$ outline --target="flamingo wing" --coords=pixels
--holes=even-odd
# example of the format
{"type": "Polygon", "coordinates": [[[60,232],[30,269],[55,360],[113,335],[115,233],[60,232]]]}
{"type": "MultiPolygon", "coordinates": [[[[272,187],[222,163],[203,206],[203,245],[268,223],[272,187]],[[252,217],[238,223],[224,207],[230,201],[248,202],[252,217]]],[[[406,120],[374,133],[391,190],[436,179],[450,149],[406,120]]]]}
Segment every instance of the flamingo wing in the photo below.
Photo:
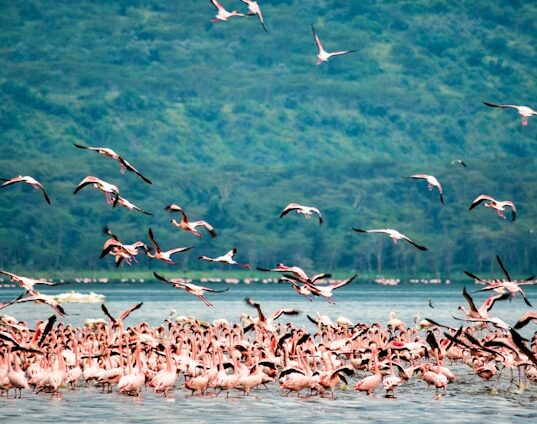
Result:
{"type": "Polygon", "coordinates": [[[138,309],[140,309],[143,304],[143,302],[141,302],[123,311],[119,318],[120,321],[124,320],[126,318],[134,311],[138,309]]]}
{"type": "Polygon", "coordinates": [[[471,210],[484,201],[490,201],[495,203],[496,202],[495,199],[488,195],[482,194],[472,201],[471,206],[470,204],[469,210],[471,210]]]}
{"type": "Polygon", "coordinates": [[[149,238],[153,245],[154,245],[156,252],[161,252],[159,244],[158,244],[154,238],[154,236],[151,228],[149,228],[148,233],[149,238]]]}
{"type": "Polygon", "coordinates": [[[508,281],[511,282],[512,280],[508,272],[501,259],[497,254],[496,257],[497,261],[501,268],[508,281]]]}
{"type": "Polygon", "coordinates": [[[403,234],[403,239],[405,240],[420,250],[425,251],[429,250],[424,246],[418,244],[412,240],[408,237],[404,235],[403,234]]]}
{"type": "Polygon", "coordinates": [[[314,39],[316,44],[319,51],[319,52],[324,51],[324,48],[319,37],[318,36],[312,24],[312,30],[314,39]]]}
{"type": "Polygon", "coordinates": [[[508,108],[517,109],[520,107],[516,105],[500,104],[495,104],[488,102],[483,101],[483,104],[490,107],[501,108],[508,108]]]}
{"type": "Polygon", "coordinates": [[[117,322],[115,318],[111,315],[104,303],[102,304],[101,305],[101,309],[106,316],[111,320],[111,322],[115,324],[117,322]]]}

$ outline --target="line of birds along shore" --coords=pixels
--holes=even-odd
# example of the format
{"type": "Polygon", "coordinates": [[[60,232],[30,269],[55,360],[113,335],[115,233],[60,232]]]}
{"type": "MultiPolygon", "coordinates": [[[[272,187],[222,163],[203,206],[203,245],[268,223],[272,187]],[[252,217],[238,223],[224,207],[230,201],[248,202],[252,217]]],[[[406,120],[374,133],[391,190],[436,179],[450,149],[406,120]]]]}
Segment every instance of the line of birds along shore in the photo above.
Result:
{"type": "MultiPolygon", "coordinates": [[[[174,391],[179,373],[184,377],[184,387],[195,393],[242,391],[245,395],[255,388],[278,380],[280,388],[288,392],[334,395],[334,387],[358,371],[368,374],[353,385],[355,389],[370,394],[382,383],[388,396],[393,396],[397,387],[418,375],[428,384],[445,393],[448,384],[457,378],[445,364],[446,359],[464,363],[481,379],[488,380],[505,369],[519,372],[518,387],[523,388],[522,373],[528,382],[537,382],[536,332],[531,341],[523,338],[516,330],[537,320],[535,312],[526,312],[513,327],[489,313],[495,303],[520,295],[527,305],[532,306],[521,286],[533,283],[532,279],[513,280],[498,256],[505,279],[484,280],[467,271],[468,275],[486,285],[481,291],[495,291],[478,309],[467,291],[462,291],[470,310],[460,309],[464,316],[456,318],[470,324],[456,328],[428,319],[419,322],[418,328],[405,326],[393,316],[385,329],[381,324],[350,323],[344,320],[334,325],[323,316],[309,317],[316,326],[315,332],[310,333],[289,323],[275,323],[283,315],[296,315],[299,311],[283,308],[266,317],[257,301],[247,298],[247,305],[256,309],[258,317],[245,315],[240,323],[229,324],[225,319],[206,324],[194,319],[177,321],[169,318],[166,325],[151,327],[145,322],[124,329],[123,320],[143,306],[141,302],[114,318],[104,304],[102,308],[109,321],[82,328],[56,323],[56,314],[32,328],[24,322],[3,321],[0,328],[0,391],[7,394],[13,389],[21,397],[21,390],[32,388],[59,396],[61,386],[77,387],[79,381],[92,382],[108,392],[116,385],[120,393],[139,396],[144,385],[167,396],[174,391]]],[[[174,264],[172,255],[190,250],[191,246],[162,250],[150,227],[147,232],[151,247],[141,240],[126,245],[109,229],[104,229],[109,238],[103,246],[100,257],[113,256],[117,266],[124,262],[130,265],[141,250],[152,259],[174,264]]],[[[318,284],[330,274],[323,273],[310,276],[298,266],[279,263],[273,268],[257,268],[266,272],[284,273],[282,278],[300,295],[311,300],[311,296],[320,297],[331,303],[334,290],[351,283],[356,276],[327,285],[318,284]]],[[[17,298],[0,304],[0,310],[24,302],[46,303],[60,316],[67,314],[59,303],[36,289],[37,284],[54,285],[58,283],[40,281],[1,270],[1,274],[6,275],[26,291],[17,298]]],[[[88,186],[102,191],[108,204],[151,215],[120,195],[119,187],[92,175],[82,179],[74,189],[75,195],[88,186]]],[[[213,226],[204,220],[190,221],[181,205],[171,204],[164,209],[181,217],[170,221],[173,226],[201,238],[200,227],[214,238],[217,234],[213,226]]],[[[263,30],[269,32],[257,1],[240,0],[249,7],[247,12],[227,11],[218,0],[209,0],[218,12],[212,22],[222,22],[234,17],[257,16],[263,30]]],[[[500,218],[506,219],[505,210],[510,209],[512,222],[516,219],[516,206],[511,200],[501,201],[482,193],[469,204],[470,211],[479,205],[495,210],[500,218]]],[[[122,173],[130,171],[147,184],[153,183],[128,161],[108,147],[94,147],[76,143],[75,147],[97,153],[118,161],[122,173]]],[[[213,304],[204,296],[217,290],[154,273],[156,278],[196,296],[209,307],[213,304]]],[[[402,240],[423,252],[428,249],[395,229],[371,229],[353,228],[356,233],[384,233],[395,242],[402,240]]],[[[3,180],[0,190],[22,182],[40,191],[48,205],[52,202],[43,184],[30,176],[19,176],[3,180]]],[[[280,219],[293,212],[309,218],[316,214],[320,225],[325,219],[318,208],[292,203],[282,208],[280,219]]],[[[350,54],[356,50],[326,51],[313,25],[318,67],[333,57],[350,54]]],[[[247,269],[252,265],[234,261],[238,250],[234,248],[220,257],[199,256],[200,260],[222,263],[247,269]]],[[[488,107],[514,109],[521,117],[524,126],[537,112],[526,106],[483,102],[488,107]]],[[[423,173],[405,177],[426,182],[429,190],[437,189],[442,207],[445,203],[442,186],[435,176],[423,173]]],[[[465,161],[458,160],[453,163],[466,167],[465,161]]]]}

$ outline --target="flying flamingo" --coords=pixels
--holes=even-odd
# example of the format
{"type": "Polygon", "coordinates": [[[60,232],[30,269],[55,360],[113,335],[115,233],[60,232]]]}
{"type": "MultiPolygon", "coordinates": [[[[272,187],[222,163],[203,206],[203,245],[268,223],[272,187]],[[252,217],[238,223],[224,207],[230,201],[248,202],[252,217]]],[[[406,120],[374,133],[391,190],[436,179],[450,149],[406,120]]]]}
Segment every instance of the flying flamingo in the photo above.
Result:
{"type": "Polygon", "coordinates": [[[323,218],[318,208],[313,207],[305,206],[295,203],[289,203],[283,210],[280,214],[280,218],[281,218],[290,212],[294,211],[298,214],[302,214],[307,219],[309,219],[313,213],[317,214],[319,218],[319,224],[321,225],[323,222],[323,218]]]}
{"type": "Polygon", "coordinates": [[[272,332],[276,332],[275,321],[283,315],[297,315],[301,312],[291,308],[281,308],[276,310],[267,318],[262,311],[259,303],[250,298],[245,299],[246,304],[252,307],[257,311],[258,315],[258,319],[254,320],[254,324],[261,328],[265,329],[272,332]]]}
{"type": "Polygon", "coordinates": [[[62,317],[66,315],[65,311],[63,309],[59,303],[51,296],[45,295],[39,293],[35,291],[29,291],[29,296],[19,299],[18,299],[16,303],[33,302],[40,304],[45,304],[51,307],[56,313],[62,317]]]}
{"type": "Polygon", "coordinates": [[[118,195],[117,198],[117,204],[124,207],[129,210],[135,210],[142,213],[146,215],[153,215],[153,214],[144,210],[132,203],[128,200],[118,195]]]}
{"type": "Polygon", "coordinates": [[[206,306],[214,306],[211,302],[210,303],[204,295],[205,292],[220,293],[228,291],[230,289],[217,290],[206,287],[200,285],[196,285],[192,283],[188,283],[182,280],[176,279],[168,279],[154,272],[154,276],[158,279],[167,283],[173,284],[174,288],[183,289],[188,293],[198,297],[202,301],[204,302],[206,306]]]}
{"type": "Polygon", "coordinates": [[[0,270],[0,273],[9,277],[11,281],[15,282],[27,291],[30,292],[35,292],[34,285],[44,285],[51,286],[62,285],[66,283],[55,283],[46,281],[42,281],[33,279],[26,277],[22,277],[6,271],[0,270]]]}
{"type": "Polygon", "coordinates": [[[496,210],[499,217],[506,219],[503,211],[504,211],[507,206],[511,209],[511,213],[512,221],[515,221],[516,217],[516,209],[515,204],[511,201],[497,201],[492,197],[488,195],[482,194],[472,201],[469,210],[473,209],[482,202],[486,202],[482,204],[486,208],[492,208],[496,210]]]}
{"type": "Polygon", "coordinates": [[[528,311],[520,317],[514,327],[515,329],[519,329],[522,328],[531,322],[537,323],[537,312],[533,311],[528,311]]]}
{"type": "Polygon", "coordinates": [[[217,10],[217,14],[215,16],[212,20],[213,23],[216,23],[220,21],[226,21],[230,18],[235,16],[242,17],[246,16],[246,15],[235,10],[234,10],[230,12],[225,9],[219,1],[215,0],[209,0],[217,10]]]}
{"type": "MultiPolygon", "coordinates": [[[[335,304],[335,302],[332,298],[334,290],[345,286],[351,283],[357,276],[356,274],[351,277],[347,279],[324,286],[313,284],[306,281],[302,281],[306,285],[313,295],[323,297],[328,303],[335,304]]],[[[298,281],[301,281],[300,279],[296,279],[293,275],[284,275],[289,279],[294,279],[298,281]]]]}
{"type": "Polygon", "coordinates": [[[361,229],[353,228],[354,231],[362,233],[384,233],[388,235],[396,244],[398,240],[404,240],[411,244],[420,250],[424,251],[429,250],[424,246],[419,245],[413,241],[405,235],[393,229],[379,229],[365,230],[361,229]]]}
{"type": "Polygon", "coordinates": [[[181,216],[181,221],[179,222],[174,219],[170,220],[172,224],[177,227],[193,234],[197,237],[201,237],[201,235],[196,229],[199,225],[205,228],[213,238],[217,236],[217,234],[214,229],[210,224],[203,220],[190,222],[187,217],[182,208],[175,204],[170,204],[164,209],[170,212],[179,212],[181,216]]]}
{"type": "Polygon", "coordinates": [[[423,174],[416,174],[408,177],[407,178],[422,180],[428,181],[427,182],[429,191],[431,191],[434,187],[438,190],[440,198],[440,200],[443,206],[445,205],[443,196],[443,192],[442,187],[437,178],[431,175],[423,174]]]}
{"type": "Polygon", "coordinates": [[[89,185],[92,185],[92,187],[101,190],[105,195],[107,204],[111,204],[116,205],[119,199],[119,188],[116,186],[98,178],[93,176],[87,176],[77,185],[73,193],[76,195],[80,190],[89,185]]]}
{"type": "Polygon", "coordinates": [[[242,2],[248,6],[249,12],[246,14],[250,16],[255,15],[257,16],[265,32],[269,32],[268,31],[265,25],[261,9],[260,8],[257,1],[253,0],[241,0],[242,2]]]}
{"type": "Polygon", "coordinates": [[[133,312],[141,308],[143,304],[143,302],[141,302],[137,304],[130,307],[125,310],[116,318],[113,317],[110,313],[103,302],[103,304],[101,304],[101,308],[103,312],[110,320],[112,324],[122,324],[124,319],[125,319],[133,312]]]}
{"type": "Polygon", "coordinates": [[[148,235],[155,249],[155,253],[151,253],[150,249],[146,245],[145,247],[146,253],[148,257],[159,260],[169,263],[173,265],[178,264],[171,259],[171,255],[187,251],[194,247],[185,247],[177,248],[166,251],[162,251],[159,245],[154,238],[154,236],[151,228],[148,229],[148,235]]]}
{"type": "Polygon", "coordinates": [[[290,272],[298,278],[303,282],[308,282],[314,284],[318,280],[324,278],[328,278],[332,275],[323,273],[314,275],[311,277],[308,276],[303,269],[297,266],[288,266],[282,263],[278,263],[276,267],[272,269],[268,269],[260,267],[257,267],[257,270],[265,272],[290,272]]]}
{"type": "Polygon", "coordinates": [[[487,102],[482,103],[490,107],[501,108],[507,108],[516,110],[521,117],[521,125],[524,126],[528,125],[528,119],[529,117],[537,115],[537,112],[530,108],[526,106],[516,105],[500,104],[500,105],[487,102]]]}
{"type": "Polygon", "coordinates": [[[494,290],[501,293],[507,292],[508,297],[514,297],[518,291],[526,304],[531,307],[532,306],[521,287],[521,285],[532,285],[537,283],[534,279],[534,276],[529,277],[524,281],[513,281],[510,275],[499,256],[497,254],[496,258],[507,280],[499,280],[489,281],[483,280],[468,271],[464,272],[471,277],[486,284],[487,286],[477,291],[483,291],[494,290]]]}
{"type": "Polygon", "coordinates": [[[5,182],[0,186],[0,189],[4,188],[16,183],[22,182],[28,184],[37,190],[40,190],[43,194],[47,203],[50,205],[51,203],[50,199],[43,185],[32,177],[30,176],[18,176],[10,179],[0,178],[0,180],[5,182]]]}
{"type": "Polygon", "coordinates": [[[324,48],[313,26],[312,27],[313,35],[318,49],[317,60],[317,66],[324,62],[327,62],[332,56],[336,56],[345,55],[349,53],[356,52],[356,50],[351,50],[331,52],[331,53],[327,52],[324,48]]]}
{"type": "Polygon", "coordinates": [[[76,143],[72,143],[78,148],[87,150],[94,151],[104,156],[109,157],[119,162],[121,169],[122,175],[127,170],[131,171],[140,177],[144,181],[149,184],[153,184],[150,180],[143,175],[133,166],[126,160],[118,154],[113,150],[109,148],[101,147],[94,147],[84,146],[76,143]]]}
{"type": "Polygon", "coordinates": [[[247,264],[243,264],[239,263],[234,260],[234,257],[237,252],[237,248],[233,248],[233,249],[226,253],[225,255],[214,258],[211,258],[203,255],[198,258],[202,260],[213,262],[225,263],[231,265],[236,265],[247,269],[251,269],[251,265],[247,264]]]}

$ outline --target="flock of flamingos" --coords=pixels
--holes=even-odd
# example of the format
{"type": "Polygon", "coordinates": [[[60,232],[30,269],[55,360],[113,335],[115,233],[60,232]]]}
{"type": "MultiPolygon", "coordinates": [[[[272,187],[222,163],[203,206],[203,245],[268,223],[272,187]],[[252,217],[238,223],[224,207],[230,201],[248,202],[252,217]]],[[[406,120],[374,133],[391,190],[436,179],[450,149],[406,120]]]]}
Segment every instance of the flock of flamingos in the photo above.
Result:
{"type": "MultiPolygon", "coordinates": [[[[107,318],[86,323],[83,329],[57,322],[57,315],[62,317],[67,313],[55,299],[38,291],[36,286],[58,284],[17,275],[4,270],[0,271],[26,291],[18,297],[0,305],[0,310],[24,302],[48,304],[56,312],[47,321],[39,321],[33,326],[5,315],[0,322],[0,394],[21,397],[23,390],[60,396],[60,392],[91,386],[103,391],[139,397],[146,387],[165,396],[173,395],[178,387],[184,387],[194,395],[215,396],[242,393],[246,395],[263,386],[278,384],[283,396],[294,392],[299,396],[333,396],[339,387],[352,385],[355,390],[371,395],[383,389],[386,396],[394,396],[397,388],[412,379],[422,379],[438,397],[446,393],[449,384],[457,384],[457,377],[449,364],[465,364],[477,379],[499,381],[502,374],[521,389],[537,381],[537,331],[529,341],[516,331],[530,323],[537,324],[537,312],[526,312],[513,326],[490,314],[497,301],[512,300],[520,295],[527,305],[532,306],[521,286],[533,283],[533,277],[514,281],[498,256],[503,278],[486,281],[467,271],[468,276],[483,284],[482,290],[493,293],[478,307],[465,288],[462,293],[469,309],[460,306],[462,326],[452,327],[427,318],[410,327],[392,315],[386,326],[379,324],[353,323],[342,317],[334,323],[327,316],[307,317],[316,325],[311,333],[291,323],[277,322],[283,315],[290,316],[298,314],[297,310],[282,308],[268,314],[255,299],[246,298],[246,306],[252,309],[252,315],[244,314],[240,322],[231,323],[220,318],[211,323],[169,315],[162,326],[152,327],[144,322],[126,327],[123,321],[144,304],[140,303],[115,316],[102,304],[102,310],[107,318]]],[[[297,294],[311,300],[319,296],[332,304],[335,290],[352,282],[356,276],[343,280],[326,282],[330,275],[323,273],[310,276],[300,267],[279,263],[273,269],[257,268],[262,271],[282,274],[281,280],[289,284],[297,294]]],[[[173,255],[189,250],[191,246],[162,250],[153,229],[148,229],[149,244],[141,240],[127,245],[107,227],[108,238],[103,247],[100,258],[112,256],[117,266],[130,264],[141,251],[152,259],[174,264],[173,255]]],[[[94,176],[86,176],[74,189],[75,195],[88,186],[102,191],[108,204],[151,215],[122,196],[118,187],[94,176]]],[[[180,218],[171,220],[171,225],[201,238],[200,228],[214,238],[218,234],[207,221],[190,221],[182,207],[172,203],[164,209],[180,218]]],[[[257,16],[264,31],[268,31],[257,1],[240,0],[249,7],[246,12],[228,11],[216,0],[210,0],[218,12],[213,21],[226,21],[232,17],[257,16]]],[[[213,305],[204,295],[218,290],[155,273],[156,278],[196,296],[208,306],[213,305]]],[[[131,171],[147,184],[152,182],[129,162],[110,148],[74,144],[77,148],[94,152],[118,161],[122,172],[131,171]]],[[[483,193],[470,203],[469,210],[480,204],[496,211],[498,216],[505,219],[504,212],[509,209],[513,222],[517,216],[513,201],[499,201],[483,193]]],[[[293,211],[310,219],[314,214],[321,225],[324,218],[319,208],[292,203],[281,210],[280,219],[293,211]]],[[[384,233],[395,242],[402,240],[421,250],[428,249],[395,229],[353,229],[359,233],[384,233]]],[[[51,200],[44,186],[31,176],[18,176],[5,180],[2,189],[18,183],[25,183],[40,191],[49,205],[51,200]]],[[[250,269],[250,265],[235,261],[237,249],[233,248],[224,255],[212,258],[202,255],[198,259],[250,269]]],[[[333,57],[349,54],[354,50],[327,52],[313,28],[319,66],[333,57]]],[[[434,175],[416,174],[407,178],[427,181],[429,190],[436,189],[443,207],[444,201],[442,186],[434,175]]],[[[537,112],[525,106],[486,104],[491,107],[515,109],[522,118],[522,126],[537,112]]]]}

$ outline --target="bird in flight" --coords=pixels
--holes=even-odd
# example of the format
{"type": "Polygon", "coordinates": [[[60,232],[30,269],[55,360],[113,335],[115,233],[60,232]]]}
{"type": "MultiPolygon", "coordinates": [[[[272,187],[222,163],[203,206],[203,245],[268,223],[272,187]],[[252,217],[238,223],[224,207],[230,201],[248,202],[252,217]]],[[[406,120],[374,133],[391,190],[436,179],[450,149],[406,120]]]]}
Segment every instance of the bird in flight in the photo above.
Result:
{"type": "Polygon", "coordinates": [[[197,237],[201,237],[201,234],[195,229],[200,226],[205,228],[213,238],[217,236],[217,234],[213,227],[207,222],[202,220],[196,221],[189,221],[185,213],[181,207],[175,204],[170,204],[164,209],[170,212],[178,212],[181,216],[181,222],[174,219],[170,221],[173,225],[185,231],[190,232],[197,237]]]}
{"type": "Polygon", "coordinates": [[[43,185],[32,177],[30,176],[18,176],[10,179],[0,178],[0,180],[5,182],[0,186],[0,190],[1,189],[20,182],[28,184],[37,190],[40,190],[43,194],[47,203],[50,205],[51,203],[50,199],[43,185]]]}
{"type": "Polygon", "coordinates": [[[176,253],[181,253],[189,250],[194,247],[182,247],[173,249],[166,251],[162,251],[159,245],[155,239],[151,228],[149,228],[148,233],[149,238],[152,243],[154,247],[155,253],[152,253],[148,247],[144,245],[146,251],[146,255],[151,258],[163,261],[174,265],[178,264],[172,260],[170,256],[176,253]]]}
{"type": "Polygon", "coordinates": [[[147,183],[152,185],[152,182],[142,174],[131,164],[121,156],[113,150],[109,148],[103,147],[94,147],[86,146],[75,143],[73,143],[75,147],[87,150],[94,151],[104,156],[109,157],[117,161],[120,165],[120,169],[122,174],[127,170],[128,170],[134,173],[147,183]]]}
{"type": "Polygon", "coordinates": [[[437,178],[431,175],[423,174],[416,174],[408,177],[406,178],[414,179],[423,180],[427,181],[429,191],[431,191],[434,187],[438,190],[440,198],[440,200],[443,206],[445,205],[443,196],[443,192],[442,187],[440,183],[437,179],[437,178]]]}
{"type": "Polygon", "coordinates": [[[73,193],[75,195],[86,186],[90,185],[95,188],[103,192],[105,196],[107,204],[115,206],[119,200],[119,188],[116,186],[98,178],[93,176],[87,176],[77,185],[73,193]]]}
{"type": "Polygon", "coordinates": [[[322,43],[313,26],[312,25],[313,36],[318,49],[317,60],[317,66],[324,62],[327,62],[331,57],[344,55],[357,51],[355,50],[350,50],[331,52],[327,52],[324,48],[322,43]]]}
{"type": "Polygon", "coordinates": [[[411,244],[415,247],[419,249],[424,251],[428,250],[426,247],[418,244],[405,235],[393,229],[378,229],[366,230],[355,228],[353,228],[354,231],[362,233],[383,233],[388,235],[396,244],[398,240],[404,240],[411,244]]]}
{"type": "Polygon", "coordinates": [[[496,210],[499,217],[506,219],[504,212],[505,208],[508,207],[511,209],[511,218],[514,222],[516,218],[516,209],[515,204],[511,201],[497,201],[492,197],[486,194],[482,194],[472,201],[471,205],[469,206],[469,210],[473,209],[481,203],[486,202],[482,204],[486,208],[491,208],[496,210]]]}
{"type": "Polygon", "coordinates": [[[516,110],[521,117],[521,125],[524,126],[528,125],[528,118],[532,116],[536,116],[537,112],[529,107],[525,106],[518,105],[500,104],[495,104],[487,102],[482,102],[487,106],[497,108],[505,108],[512,109],[516,110]]]}
{"type": "Polygon", "coordinates": [[[265,25],[263,15],[259,5],[257,1],[253,0],[241,0],[242,2],[248,6],[249,11],[246,15],[251,16],[256,15],[258,18],[265,32],[269,32],[268,31],[265,25]]]}
{"type": "Polygon", "coordinates": [[[250,269],[251,269],[251,265],[247,264],[242,264],[235,261],[234,258],[237,252],[237,248],[233,248],[233,249],[229,251],[224,255],[218,257],[212,258],[203,255],[198,258],[201,260],[203,260],[211,262],[215,262],[224,263],[232,265],[236,265],[243,268],[250,269]]]}
{"type": "Polygon", "coordinates": [[[319,209],[314,207],[304,206],[297,203],[289,203],[283,210],[280,214],[280,218],[282,218],[290,212],[294,211],[298,214],[302,214],[308,220],[314,212],[318,216],[320,226],[323,222],[323,217],[319,209]]]}
{"type": "Polygon", "coordinates": [[[238,11],[234,10],[230,12],[225,9],[219,1],[215,0],[209,0],[212,4],[217,10],[217,14],[215,16],[212,20],[213,24],[222,21],[226,21],[230,18],[235,16],[242,17],[246,16],[246,14],[240,13],[238,11]]]}
{"type": "Polygon", "coordinates": [[[154,272],[154,276],[158,279],[164,282],[172,284],[175,288],[184,290],[188,293],[198,297],[202,301],[204,302],[206,306],[215,306],[204,296],[204,292],[219,293],[225,292],[229,290],[228,288],[222,290],[218,290],[187,282],[181,279],[168,279],[154,272]]]}

